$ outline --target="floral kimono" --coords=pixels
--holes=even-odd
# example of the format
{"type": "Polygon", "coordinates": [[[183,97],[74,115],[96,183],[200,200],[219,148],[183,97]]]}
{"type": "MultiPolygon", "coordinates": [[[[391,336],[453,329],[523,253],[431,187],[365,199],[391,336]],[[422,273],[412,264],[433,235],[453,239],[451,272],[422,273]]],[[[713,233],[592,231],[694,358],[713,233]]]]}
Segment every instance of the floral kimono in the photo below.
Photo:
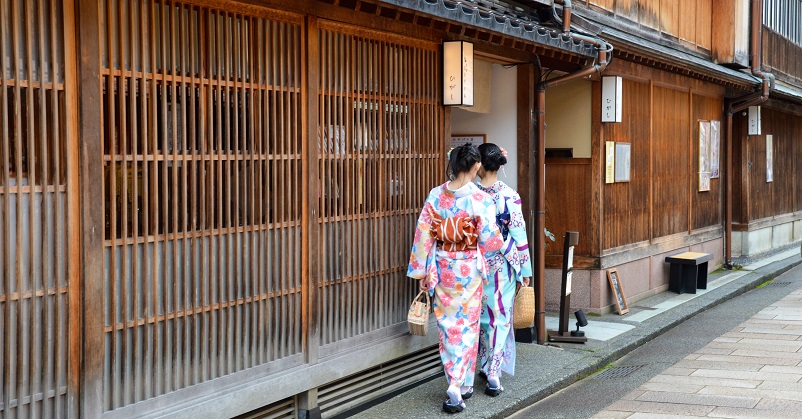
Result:
{"type": "Polygon", "coordinates": [[[481,312],[483,283],[486,279],[485,257],[489,257],[500,249],[503,243],[495,219],[495,205],[491,198],[471,182],[456,191],[448,190],[447,183],[433,189],[427,198],[418,220],[407,275],[420,280],[426,278],[430,292],[434,294],[433,305],[438,327],[440,342],[439,349],[449,385],[472,386],[476,364],[480,316],[481,312]]]}
{"type": "Polygon", "coordinates": [[[499,180],[488,189],[478,184],[478,188],[489,194],[494,200],[498,214],[497,221],[501,226],[504,244],[500,252],[494,254],[488,260],[488,276],[484,286],[483,307],[481,319],[479,358],[479,368],[488,375],[499,376],[501,370],[514,376],[515,358],[515,341],[512,326],[514,297],[516,292],[516,282],[522,282],[523,278],[532,276],[532,269],[520,197],[518,193],[499,180]]]}

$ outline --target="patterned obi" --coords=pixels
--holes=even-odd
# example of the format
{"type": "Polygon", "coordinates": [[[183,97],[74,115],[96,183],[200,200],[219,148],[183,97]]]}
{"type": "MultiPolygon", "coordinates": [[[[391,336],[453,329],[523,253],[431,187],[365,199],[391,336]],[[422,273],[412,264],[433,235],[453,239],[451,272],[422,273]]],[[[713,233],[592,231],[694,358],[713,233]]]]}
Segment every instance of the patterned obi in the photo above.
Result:
{"type": "Polygon", "coordinates": [[[478,234],[474,220],[470,217],[453,217],[443,218],[429,207],[429,211],[432,223],[430,233],[438,242],[438,248],[450,252],[472,250],[476,250],[477,246],[478,234]]]}

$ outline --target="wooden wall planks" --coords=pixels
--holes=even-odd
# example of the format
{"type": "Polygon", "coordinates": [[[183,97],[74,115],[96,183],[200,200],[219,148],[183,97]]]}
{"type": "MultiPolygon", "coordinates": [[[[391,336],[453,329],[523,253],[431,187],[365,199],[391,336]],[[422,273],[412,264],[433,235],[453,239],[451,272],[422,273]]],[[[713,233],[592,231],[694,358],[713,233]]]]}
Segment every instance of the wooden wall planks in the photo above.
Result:
{"type": "MultiPolygon", "coordinates": [[[[630,181],[602,185],[604,228],[602,235],[602,250],[647,240],[651,237],[649,224],[650,210],[650,199],[649,194],[650,180],[649,157],[651,153],[651,136],[649,123],[643,123],[652,119],[650,84],[624,78],[623,95],[623,103],[622,120],[626,123],[602,124],[604,141],[625,142],[631,143],[631,172],[630,181]]],[[[600,180],[604,183],[604,175],[600,180]]]]}
{"type": "MultiPolygon", "coordinates": [[[[711,191],[698,192],[698,120],[718,120],[723,123],[723,100],[715,90],[694,91],[683,85],[682,77],[652,70],[640,73],[645,79],[624,77],[623,100],[623,123],[601,124],[601,141],[626,142],[631,143],[631,181],[602,184],[602,251],[653,240],[662,237],[720,224],[722,211],[720,179],[711,179],[711,191]]],[[[618,63],[612,71],[632,72],[636,68],[618,63]]],[[[691,88],[704,88],[702,84],[690,83],[691,88]]],[[[603,161],[596,170],[604,171],[603,161]]]]}
{"type": "Polygon", "coordinates": [[[624,18],[646,29],[657,31],[674,40],[679,40],[686,45],[706,51],[711,51],[713,0],[581,0],[573,3],[603,10],[618,17],[624,18]]]}

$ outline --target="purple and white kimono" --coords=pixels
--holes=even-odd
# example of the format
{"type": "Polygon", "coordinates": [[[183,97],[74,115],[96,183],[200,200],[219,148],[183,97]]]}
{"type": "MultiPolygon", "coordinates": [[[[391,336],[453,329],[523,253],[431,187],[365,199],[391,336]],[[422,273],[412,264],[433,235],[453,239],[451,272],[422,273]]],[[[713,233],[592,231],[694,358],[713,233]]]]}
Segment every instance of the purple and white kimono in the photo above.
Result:
{"type": "Polygon", "coordinates": [[[488,375],[500,376],[500,370],[514,376],[515,358],[515,341],[512,326],[513,315],[512,311],[517,282],[522,282],[523,278],[532,276],[532,269],[520,197],[518,193],[499,180],[489,188],[478,185],[480,189],[487,193],[493,198],[498,214],[509,214],[509,233],[500,252],[496,253],[488,259],[488,276],[484,286],[483,307],[481,318],[479,357],[479,368],[488,375]]]}

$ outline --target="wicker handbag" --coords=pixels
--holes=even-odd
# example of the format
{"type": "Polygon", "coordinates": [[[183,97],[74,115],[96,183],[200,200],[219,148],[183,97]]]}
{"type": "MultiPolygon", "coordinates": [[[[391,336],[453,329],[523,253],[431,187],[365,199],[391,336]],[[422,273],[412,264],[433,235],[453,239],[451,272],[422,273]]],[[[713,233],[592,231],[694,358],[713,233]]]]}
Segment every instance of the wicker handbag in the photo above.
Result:
{"type": "Polygon", "coordinates": [[[533,324],[535,311],[534,288],[527,286],[522,286],[517,293],[514,300],[513,317],[513,325],[514,329],[528,328],[533,324]]]}
{"type": "Polygon", "coordinates": [[[420,291],[411,304],[408,314],[408,323],[411,335],[426,336],[429,320],[430,306],[430,299],[427,291],[420,291]],[[425,303],[423,298],[425,295],[425,303]]]}

